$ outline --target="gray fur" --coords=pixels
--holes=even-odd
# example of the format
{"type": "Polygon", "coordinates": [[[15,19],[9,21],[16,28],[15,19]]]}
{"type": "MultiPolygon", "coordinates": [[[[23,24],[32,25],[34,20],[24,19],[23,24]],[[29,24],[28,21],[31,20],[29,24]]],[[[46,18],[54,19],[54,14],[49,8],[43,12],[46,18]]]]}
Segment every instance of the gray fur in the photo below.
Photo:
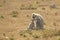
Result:
{"type": "Polygon", "coordinates": [[[38,29],[43,29],[44,25],[44,20],[42,16],[38,14],[34,13],[32,15],[32,20],[30,24],[29,25],[29,29],[35,29],[40,30],[38,29]]]}
{"type": "Polygon", "coordinates": [[[34,13],[33,14],[35,18],[33,19],[36,20],[36,29],[38,30],[39,29],[43,29],[44,24],[44,20],[42,16],[38,14],[34,13]]]}
{"type": "Polygon", "coordinates": [[[27,29],[34,29],[35,25],[34,26],[34,21],[33,19],[29,25],[29,28],[27,29]]]}

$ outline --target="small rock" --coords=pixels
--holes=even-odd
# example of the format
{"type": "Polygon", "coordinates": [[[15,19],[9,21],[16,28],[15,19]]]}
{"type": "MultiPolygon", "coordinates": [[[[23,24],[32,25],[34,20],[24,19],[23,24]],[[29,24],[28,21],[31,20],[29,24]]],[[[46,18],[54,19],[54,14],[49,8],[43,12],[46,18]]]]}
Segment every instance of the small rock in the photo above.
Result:
{"type": "Polygon", "coordinates": [[[56,4],[52,4],[51,3],[50,8],[56,8],[56,4]]]}

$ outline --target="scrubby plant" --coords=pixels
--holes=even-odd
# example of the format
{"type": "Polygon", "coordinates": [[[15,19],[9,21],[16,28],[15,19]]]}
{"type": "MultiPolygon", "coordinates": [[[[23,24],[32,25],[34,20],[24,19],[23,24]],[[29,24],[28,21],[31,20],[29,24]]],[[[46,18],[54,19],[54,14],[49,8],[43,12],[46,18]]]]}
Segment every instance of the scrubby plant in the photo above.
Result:
{"type": "Polygon", "coordinates": [[[42,10],[45,10],[45,8],[42,8],[42,10]]]}
{"type": "Polygon", "coordinates": [[[0,15],[0,18],[4,18],[4,16],[0,15]]]}
{"type": "Polygon", "coordinates": [[[10,40],[14,40],[13,36],[12,38],[11,36],[10,40]]]}
{"type": "Polygon", "coordinates": [[[41,37],[40,36],[36,34],[31,37],[37,38],[41,37]]]}
{"type": "Polygon", "coordinates": [[[38,9],[33,7],[31,9],[33,10],[38,9]]]}
{"type": "Polygon", "coordinates": [[[11,15],[13,16],[11,17],[17,17],[18,16],[18,12],[16,11],[12,11],[11,15]]]}
{"type": "Polygon", "coordinates": [[[8,35],[7,37],[5,33],[3,33],[3,36],[5,40],[8,40],[9,39],[8,35]]]}
{"type": "Polygon", "coordinates": [[[21,36],[24,34],[20,33],[20,37],[21,36]]]}
{"type": "Polygon", "coordinates": [[[0,8],[1,7],[4,5],[0,4],[0,8]]]}
{"type": "Polygon", "coordinates": [[[32,35],[32,32],[27,32],[31,35],[32,35]]]}
{"type": "Polygon", "coordinates": [[[36,3],[37,4],[39,4],[38,0],[36,3]]]}
{"type": "Polygon", "coordinates": [[[23,36],[23,32],[22,31],[18,33],[20,34],[18,35],[23,36]]]}
{"type": "Polygon", "coordinates": [[[28,37],[24,34],[20,33],[20,36],[24,37],[28,37]]]}
{"type": "Polygon", "coordinates": [[[13,17],[17,17],[14,13],[13,17]]]}
{"type": "Polygon", "coordinates": [[[23,37],[27,37],[24,33],[23,37]]]}
{"type": "Polygon", "coordinates": [[[28,37],[25,35],[25,30],[19,32],[20,36],[24,37],[28,37]]]}
{"type": "Polygon", "coordinates": [[[31,35],[32,35],[32,30],[27,29],[26,32],[31,35]]]}
{"type": "Polygon", "coordinates": [[[4,32],[3,34],[4,38],[6,35],[4,32]]]}
{"type": "Polygon", "coordinates": [[[3,6],[1,5],[0,5],[1,8],[3,6]]]}

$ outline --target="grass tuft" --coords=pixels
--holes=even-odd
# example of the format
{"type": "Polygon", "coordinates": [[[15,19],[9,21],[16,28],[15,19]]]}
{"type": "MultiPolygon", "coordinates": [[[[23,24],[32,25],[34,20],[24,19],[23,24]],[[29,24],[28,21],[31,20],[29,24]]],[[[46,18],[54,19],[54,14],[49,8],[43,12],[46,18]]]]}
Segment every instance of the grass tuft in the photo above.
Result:
{"type": "Polygon", "coordinates": [[[2,7],[1,3],[0,6],[1,7],[2,7]]]}
{"type": "Polygon", "coordinates": [[[23,37],[28,37],[25,35],[23,35],[23,37]]]}
{"type": "Polygon", "coordinates": [[[31,37],[37,38],[41,37],[39,36],[35,34],[36,35],[34,35],[31,37]]]}
{"type": "Polygon", "coordinates": [[[18,12],[16,11],[12,11],[12,15],[11,13],[12,17],[17,17],[18,16],[18,12]]]}
{"type": "Polygon", "coordinates": [[[5,17],[1,15],[0,14],[0,18],[4,19],[3,18],[5,17]]]}
{"type": "Polygon", "coordinates": [[[25,35],[25,31],[21,31],[20,33],[19,31],[20,36],[24,37],[28,37],[25,35]]]}
{"type": "Polygon", "coordinates": [[[24,37],[28,37],[24,34],[20,33],[20,36],[24,37]]]}
{"type": "Polygon", "coordinates": [[[15,39],[11,37],[10,40],[14,40],[15,39]]]}
{"type": "Polygon", "coordinates": [[[42,8],[42,10],[45,10],[45,8],[42,8]]]}
{"type": "Polygon", "coordinates": [[[6,36],[5,32],[4,34],[3,32],[3,36],[6,36]]]}
{"type": "Polygon", "coordinates": [[[26,30],[27,33],[31,35],[32,35],[32,31],[28,29],[29,30],[26,30]]]}
{"type": "Polygon", "coordinates": [[[37,4],[39,4],[38,0],[36,3],[37,4]]]}

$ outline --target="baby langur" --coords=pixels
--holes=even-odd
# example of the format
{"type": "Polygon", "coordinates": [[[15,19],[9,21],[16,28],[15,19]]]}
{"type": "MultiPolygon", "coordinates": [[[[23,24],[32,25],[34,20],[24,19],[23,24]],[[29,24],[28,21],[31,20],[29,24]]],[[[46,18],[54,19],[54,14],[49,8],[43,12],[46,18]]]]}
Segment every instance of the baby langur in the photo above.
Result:
{"type": "Polygon", "coordinates": [[[34,23],[34,19],[32,19],[31,23],[29,25],[28,29],[32,29],[33,30],[35,26],[34,23]]]}

